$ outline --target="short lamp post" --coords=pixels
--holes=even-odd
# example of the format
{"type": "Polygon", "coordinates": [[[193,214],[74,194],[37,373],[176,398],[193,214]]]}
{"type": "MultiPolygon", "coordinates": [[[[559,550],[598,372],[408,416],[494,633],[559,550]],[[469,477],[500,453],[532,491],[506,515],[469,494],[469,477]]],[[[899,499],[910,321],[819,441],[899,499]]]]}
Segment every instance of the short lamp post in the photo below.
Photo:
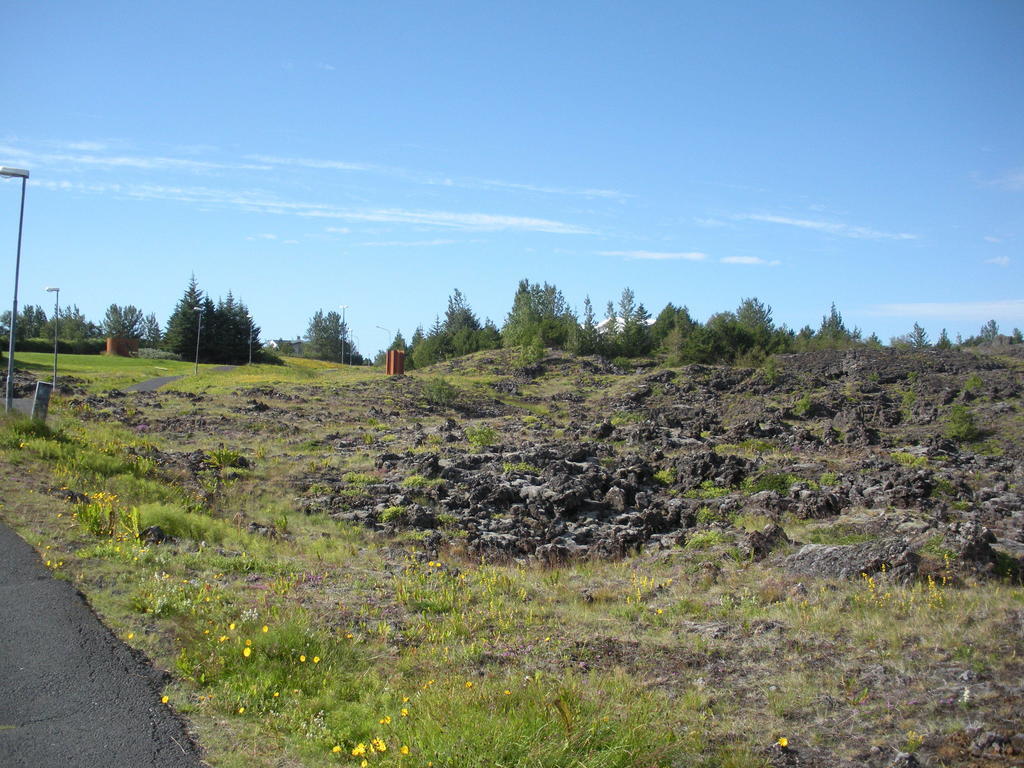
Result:
{"type": "MultiPolygon", "coordinates": [[[[342,340],[342,357],[341,364],[345,365],[345,349],[347,345],[348,331],[345,319],[345,312],[350,305],[340,305],[339,308],[342,309],[342,320],[343,332],[344,334],[342,340]]],[[[351,362],[351,351],[349,357],[351,362]]]]}
{"type": "Polygon", "coordinates": [[[199,305],[192,308],[197,314],[197,333],[195,357],[195,367],[194,374],[198,375],[198,365],[199,349],[201,333],[202,313],[202,309],[199,305]]]}
{"type": "Polygon", "coordinates": [[[250,313],[247,316],[249,327],[248,355],[248,362],[250,366],[252,363],[252,349],[253,327],[253,317],[250,313]]]}
{"type": "Polygon", "coordinates": [[[7,375],[5,397],[5,411],[10,412],[13,408],[13,389],[14,355],[17,316],[18,310],[18,287],[20,268],[20,264],[26,184],[30,174],[28,170],[5,167],[0,167],[0,177],[17,178],[22,179],[21,200],[16,257],[16,264],[13,299],[9,333],[9,347],[7,375]]]}
{"type": "Polygon", "coordinates": [[[53,389],[56,390],[57,376],[58,350],[58,335],[59,313],[59,297],[60,287],[47,287],[45,292],[51,292],[55,293],[54,328],[54,351],[53,374],[53,389]]]}

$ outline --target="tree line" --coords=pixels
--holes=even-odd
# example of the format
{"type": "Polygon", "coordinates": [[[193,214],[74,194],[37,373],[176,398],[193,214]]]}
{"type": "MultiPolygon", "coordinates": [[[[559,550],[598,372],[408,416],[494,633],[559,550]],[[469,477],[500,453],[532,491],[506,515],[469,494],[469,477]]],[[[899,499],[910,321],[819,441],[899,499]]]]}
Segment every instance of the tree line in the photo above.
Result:
{"type": "MultiPolygon", "coordinates": [[[[557,286],[523,280],[518,285],[511,308],[500,330],[490,319],[481,322],[462,292],[455,288],[443,317],[438,315],[428,330],[418,326],[408,343],[399,330],[388,348],[405,350],[407,368],[420,368],[447,359],[486,349],[518,348],[523,365],[539,360],[545,348],[561,349],[580,355],[596,354],[621,363],[651,355],[663,356],[671,366],[692,363],[756,366],[772,355],[824,349],[880,348],[885,345],[875,333],[865,336],[858,327],[849,328],[834,303],[815,328],[809,324],[798,330],[775,324],[771,306],[754,297],[743,299],[735,310],[715,313],[702,323],[692,316],[687,307],[669,303],[654,317],[629,287],[623,289],[617,302],[608,301],[602,317],[597,316],[589,296],[585,298],[581,317],[576,315],[557,286]]],[[[951,341],[944,328],[934,345],[916,322],[910,333],[890,340],[890,346],[922,349],[964,347],[997,342],[1022,343],[1021,330],[1015,328],[1010,336],[1001,336],[997,322],[992,319],[973,337],[951,341]]]]}
{"type": "MultiPolygon", "coordinates": [[[[187,360],[196,359],[198,350],[198,361],[231,364],[244,364],[251,358],[255,362],[280,362],[277,358],[265,351],[260,340],[260,331],[245,304],[228,292],[227,297],[215,302],[200,289],[194,275],[163,329],[153,313],[147,314],[133,305],[110,304],[101,323],[90,322],[75,305],[60,308],[55,317],[49,317],[40,305],[27,305],[20,310],[15,328],[15,342],[19,349],[44,351],[52,348],[55,330],[61,347],[68,352],[99,352],[107,336],[137,340],[142,348],[187,360]]],[[[0,336],[9,337],[11,312],[0,314],[0,336]]]]}

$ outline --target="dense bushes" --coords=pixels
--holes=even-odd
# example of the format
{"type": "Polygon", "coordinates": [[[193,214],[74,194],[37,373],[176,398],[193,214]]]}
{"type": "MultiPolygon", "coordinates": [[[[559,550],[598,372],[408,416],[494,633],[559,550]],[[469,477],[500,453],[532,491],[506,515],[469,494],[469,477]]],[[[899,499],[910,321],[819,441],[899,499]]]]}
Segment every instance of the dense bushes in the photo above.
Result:
{"type": "MultiPolygon", "coordinates": [[[[106,343],[104,339],[81,339],[69,341],[62,339],[58,341],[58,354],[101,354],[106,348],[106,343]]],[[[52,352],[54,348],[53,339],[38,338],[15,340],[15,350],[21,352],[52,352]]],[[[6,351],[8,345],[8,341],[5,337],[0,342],[6,351]]]]}

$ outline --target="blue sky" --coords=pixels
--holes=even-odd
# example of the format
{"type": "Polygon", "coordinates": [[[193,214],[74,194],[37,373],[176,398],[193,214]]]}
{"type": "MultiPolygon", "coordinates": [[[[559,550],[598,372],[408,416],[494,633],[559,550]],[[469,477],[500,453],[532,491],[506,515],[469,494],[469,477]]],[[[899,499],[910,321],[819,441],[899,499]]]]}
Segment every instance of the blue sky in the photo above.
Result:
{"type": "MultiPolygon", "coordinates": [[[[457,287],[481,317],[503,323],[519,278],[555,283],[578,310],[588,294],[599,312],[628,285],[653,314],[671,300],[702,320],[753,295],[772,305],[777,323],[816,326],[834,300],[847,322],[887,339],[920,322],[934,339],[942,326],[968,336],[993,317],[1005,331],[1024,324],[1024,5],[1018,2],[457,2],[69,2],[4,0],[5,43],[0,48],[0,164],[30,169],[19,303],[51,304],[43,286],[58,284],[62,298],[98,321],[109,303],[133,304],[165,321],[192,274],[213,298],[232,292],[249,305],[266,338],[302,335],[313,312],[348,305],[347,318],[364,354],[386,347],[390,330],[429,326],[457,287]]],[[[11,296],[20,183],[0,182],[0,266],[0,297],[11,296]]]]}

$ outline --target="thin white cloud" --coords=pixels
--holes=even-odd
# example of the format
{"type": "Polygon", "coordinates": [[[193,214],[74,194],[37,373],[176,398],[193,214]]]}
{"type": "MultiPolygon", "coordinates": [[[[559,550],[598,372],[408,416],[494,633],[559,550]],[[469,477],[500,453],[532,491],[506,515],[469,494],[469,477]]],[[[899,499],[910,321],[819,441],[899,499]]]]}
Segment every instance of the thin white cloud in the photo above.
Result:
{"type": "Polygon", "coordinates": [[[987,185],[994,186],[1011,191],[1020,191],[1024,190],[1024,168],[1012,170],[993,180],[986,182],[987,185]]]}
{"type": "Polygon", "coordinates": [[[642,250],[631,250],[627,251],[608,251],[600,252],[600,255],[611,256],[622,256],[629,260],[670,260],[703,261],[707,259],[707,254],[699,252],[658,252],[642,250]]]}
{"type": "Polygon", "coordinates": [[[581,188],[555,187],[490,179],[458,178],[422,172],[401,168],[351,162],[310,158],[291,158],[258,154],[246,156],[248,160],[276,165],[305,167],[314,169],[371,172],[403,179],[418,184],[469,189],[504,189],[545,194],[611,199],[623,199],[630,196],[617,191],[597,188],[581,188]]]}
{"type": "Polygon", "coordinates": [[[992,264],[1004,267],[1010,265],[1011,259],[1007,256],[1000,256],[984,260],[986,264],[992,264]]]}
{"type": "Polygon", "coordinates": [[[352,171],[375,171],[384,172],[388,169],[369,164],[330,160],[322,160],[307,158],[285,158],[276,156],[260,155],[247,155],[246,159],[261,163],[275,165],[294,166],[317,169],[352,171]]]}
{"type": "Polygon", "coordinates": [[[296,212],[302,216],[336,218],[346,220],[385,223],[399,223],[477,231],[494,231],[515,230],[541,232],[556,234],[595,234],[590,229],[562,222],[536,218],[477,213],[463,213],[440,211],[419,211],[400,209],[349,210],[320,208],[296,212]]]}
{"type": "Polygon", "coordinates": [[[321,62],[322,63],[318,63],[317,67],[322,70],[329,71],[335,71],[336,67],[330,64],[321,62]]]}
{"type": "Polygon", "coordinates": [[[276,240],[278,239],[277,235],[269,233],[262,233],[256,235],[247,237],[248,240],[276,240]]]}
{"type": "Polygon", "coordinates": [[[81,167],[109,169],[174,170],[183,170],[197,172],[205,172],[219,170],[271,170],[269,165],[227,163],[158,156],[103,155],[95,154],[45,153],[32,152],[9,146],[0,146],[0,155],[8,155],[37,166],[59,166],[72,169],[81,167]]]}
{"type": "Polygon", "coordinates": [[[728,223],[719,219],[711,218],[698,218],[694,218],[694,222],[699,226],[710,228],[720,228],[729,226],[728,223]]]}
{"type": "Polygon", "coordinates": [[[1004,242],[1002,238],[994,236],[984,236],[984,240],[987,242],[996,244],[1004,242]]]}
{"type": "Polygon", "coordinates": [[[836,222],[802,219],[766,214],[737,214],[733,218],[737,220],[744,220],[778,224],[816,231],[843,237],[857,239],[872,239],[913,240],[918,239],[918,235],[909,233],[895,233],[880,231],[865,227],[857,226],[836,222]]]}
{"type": "Polygon", "coordinates": [[[107,149],[107,145],[99,142],[81,141],[69,142],[64,145],[67,149],[76,151],[97,152],[105,151],[107,149]]]}
{"type": "Polygon", "coordinates": [[[356,245],[367,247],[427,247],[449,245],[460,243],[460,241],[452,239],[436,239],[434,240],[406,241],[382,241],[357,243],[356,245]]]}
{"type": "Polygon", "coordinates": [[[868,315],[886,317],[911,317],[920,318],[933,317],[968,320],[986,320],[992,318],[1024,318],[1024,299],[971,302],[940,302],[896,303],[872,305],[864,311],[868,315]]]}
{"type": "Polygon", "coordinates": [[[586,188],[569,188],[549,187],[523,183],[508,182],[496,180],[467,180],[461,183],[450,179],[445,179],[446,185],[492,188],[528,191],[546,194],[579,196],[612,199],[622,199],[630,196],[613,190],[586,188]]]}
{"type": "Polygon", "coordinates": [[[78,189],[95,192],[116,192],[135,199],[159,199],[208,206],[212,205],[234,207],[251,212],[344,220],[407,224],[473,231],[528,231],[558,234],[595,234],[592,230],[568,223],[538,218],[492,214],[439,211],[422,211],[399,209],[348,209],[328,204],[278,200],[257,192],[234,192],[201,187],[177,187],[157,185],[84,185],[67,182],[51,182],[61,189],[78,189]]]}
{"type": "Polygon", "coordinates": [[[728,256],[720,259],[720,262],[725,264],[758,265],[776,266],[782,263],[778,260],[766,260],[759,257],[751,256],[728,256]]]}
{"type": "Polygon", "coordinates": [[[326,227],[325,231],[338,234],[349,234],[351,231],[351,229],[346,227],[326,227]]]}

